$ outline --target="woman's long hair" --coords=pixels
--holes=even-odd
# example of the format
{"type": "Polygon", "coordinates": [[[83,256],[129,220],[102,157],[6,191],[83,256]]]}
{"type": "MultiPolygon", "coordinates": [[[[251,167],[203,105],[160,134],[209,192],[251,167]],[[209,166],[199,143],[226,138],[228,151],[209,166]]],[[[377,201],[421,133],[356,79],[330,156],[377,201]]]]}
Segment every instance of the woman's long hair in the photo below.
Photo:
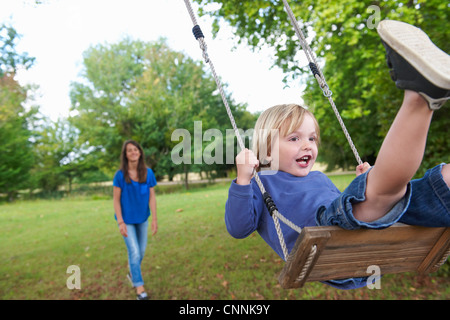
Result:
{"type": "Polygon", "coordinates": [[[139,159],[138,164],[137,170],[139,183],[145,183],[147,179],[147,167],[145,163],[145,158],[144,153],[142,148],[136,141],[132,140],[128,140],[124,142],[122,149],[120,158],[121,160],[120,169],[123,173],[126,182],[131,184],[131,179],[128,171],[129,169],[128,160],[126,156],[126,149],[128,144],[131,144],[138,148],[141,154],[139,159]]]}

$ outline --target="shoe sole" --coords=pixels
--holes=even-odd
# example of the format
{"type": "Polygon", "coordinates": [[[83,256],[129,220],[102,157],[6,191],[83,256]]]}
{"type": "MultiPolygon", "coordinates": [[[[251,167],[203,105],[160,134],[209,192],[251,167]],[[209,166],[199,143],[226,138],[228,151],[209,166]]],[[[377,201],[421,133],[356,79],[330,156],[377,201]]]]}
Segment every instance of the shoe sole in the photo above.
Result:
{"type": "Polygon", "coordinates": [[[435,85],[444,89],[450,90],[450,56],[436,46],[422,30],[406,23],[392,20],[384,20],[379,23],[377,30],[382,40],[386,43],[406,60],[428,80],[435,85]]]}

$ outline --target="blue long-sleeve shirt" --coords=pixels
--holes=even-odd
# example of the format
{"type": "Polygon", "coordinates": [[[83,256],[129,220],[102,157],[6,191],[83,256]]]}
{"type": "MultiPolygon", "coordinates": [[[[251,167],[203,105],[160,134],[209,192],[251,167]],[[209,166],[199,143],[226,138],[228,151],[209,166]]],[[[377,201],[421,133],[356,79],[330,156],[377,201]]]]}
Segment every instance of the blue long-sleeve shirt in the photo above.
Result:
{"type": "MultiPolygon", "coordinates": [[[[285,172],[280,171],[276,172],[270,171],[269,174],[259,174],[266,191],[270,194],[280,213],[299,227],[316,226],[315,216],[317,209],[321,206],[327,206],[340,195],[340,192],[326,175],[317,171],[310,172],[306,177],[297,177],[285,172]]],[[[234,237],[240,239],[248,236],[256,230],[280,257],[284,258],[283,254],[272,218],[264,203],[262,194],[253,178],[250,185],[238,185],[233,181],[229,189],[228,199],[226,203],[225,220],[228,232],[234,237]]],[[[281,222],[281,227],[289,253],[292,249],[299,234],[281,222]]]]}
{"type": "MultiPolygon", "coordinates": [[[[270,194],[280,213],[299,227],[316,226],[316,211],[322,206],[326,207],[340,195],[340,191],[325,174],[317,171],[312,171],[305,177],[297,177],[282,171],[275,172],[271,171],[259,174],[266,191],[270,194]]],[[[280,257],[284,259],[283,253],[272,218],[264,203],[262,194],[253,178],[249,185],[237,185],[234,180],[230,185],[228,197],[225,208],[225,221],[228,232],[235,238],[242,239],[257,231],[265,241],[280,257]]],[[[325,282],[341,289],[350,289],[360,287],[365,285],[364,279],[357,278],[325,282]]],[[[288,252],[292,250],[298,237],[298,233],[280,221],[280,224],[288,252]]]]}

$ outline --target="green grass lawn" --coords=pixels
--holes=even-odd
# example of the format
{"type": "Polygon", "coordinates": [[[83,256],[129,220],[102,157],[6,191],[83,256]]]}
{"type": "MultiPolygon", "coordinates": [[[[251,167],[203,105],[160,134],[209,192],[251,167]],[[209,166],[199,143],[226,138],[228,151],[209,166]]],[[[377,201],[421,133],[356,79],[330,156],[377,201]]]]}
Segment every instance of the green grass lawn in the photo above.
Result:
{"type": "MultiPolygon", "coordinates": [[[[217,185],[191,191],[157,195],[159,231],[155,237],[149,236],[147,253],[143,262],[143,277],[152,299],[450,299],[448,271],[420,278],[412,274],[390,275],[382,278],[380,290],[361,289],[348,291],[337,290],[320,283],[307,283],[302,289],[284,290],[278,285],[277,276],[284,263],[256,233],[243,240],[236,240],[229,236],[224,225],[224,206],[227,196],[227,185],[217,185]]],[[[0,299],[135,299],[134,292],[126,278],[127,268],[126,249],[114,220],[112,200],[92,200],[72,199],[21,202],[0,205],[0,299]],[[66,283],[69,276],[66,271],[70,265],[79,265],[81,272],[81,289],[68,290],[66,283]]]]}

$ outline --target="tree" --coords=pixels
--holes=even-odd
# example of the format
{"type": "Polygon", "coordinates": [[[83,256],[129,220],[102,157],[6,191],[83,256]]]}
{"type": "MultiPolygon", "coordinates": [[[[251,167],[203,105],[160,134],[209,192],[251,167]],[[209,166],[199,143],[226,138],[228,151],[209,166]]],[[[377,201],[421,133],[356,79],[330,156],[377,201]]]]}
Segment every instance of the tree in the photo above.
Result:
{"type": "Polygon", "coordinates": [[[19,67],[30,68],[34,60],[25,53],[17,53],[16,48],[17,40],[19,36],[13,27],[4,25],[0,25],[0,32],[0,137],[0,193],[6,193],[11,202],[19,190],[28,186],[30,178],[29,172],[34,162],[32,152],[32,146],[30,141],[31,133],[28,127],[29,120],[37,111],[34,107],[27,112],[23,106],[27,98],[27,87],[22,87],[14,78],[16,72],[19,67]]]}
{"type": "Polygon", "coordinates": [[[80,178],[89,171],[98,170],[96,162],[89,158],[87,147],[82,144],[78,138],[79,134],[78,130],[66,119],[59,119],[54,122],[42,115],[40,118],[36,118],[34,123],[33,148],[36,164],[33,169],[33,178],[35,186],[39,188],[43,191],[52,193],[58,191],[59,187],[67,182],[68,186],[68,192],[72,192],[72,185],[75,178],[80,178]]]}
{"type": "MultiPolygon", "coordinates": [[[[177,142],[171,140],[174,129],[183,128],[194,134],[194,121],[202,121],[203,129],[215,128],[222,129],[226,128],[226,114],[223,110],[220,96],[216,91],[216,85],[211,76],[206,73],[200,63],[182,53],[171,50],[163,39],[153,43],[149,43],[126,38],[118,43],[93,46],[84,53],[84,77],[86,81],[72,84],[71,95],[72,109],[78,113],[70,121],[80,130],[80,138],[87,143],[99,156],[100,166],[108,169],[111,173],[117,169],[120,150],[123,142],[128,139],[138,140],[144,149],[148,163],[159,177],[167,174],[171,178],[175,173],[212,169],[191,164],[175,166],[171,160],[171,152],[177,142]]],[[[232,102],[230,107],[238,112],[245,112],[245,106],[237,106],[232,102]]]]}
{"type": "Polygon", "coordinates": [[[10,77],[4,76],[0,81],[0,184],[0,193],[6,193],[10,202],[13,200],[18,191],[27,187],[30,179],[29,172],[34,163],[32,152],[32,146],[29,140],[31,133],[27,126],[27,119],[32,112],[25,113],[21,104],[24,100],[25,94],[17,82],[10,77]]]}
{"type": "MultiPolygon", "coordinates": [[[[450,51],[449,5],[439,0],[422,1],[418,0],[357,1],[353,0],[334,1],[320,0],[307,0],[300,2],[290,2],[291,7],[320,61],[326,79],[333,93],[333,97],[342,115],[363,160],[373,163],[383,139],[399,107],[403,94],[396,89],[389,77],[389,73],[385,65],[384,50],[372,24],[377,13],[381,19],[396,19],[411,23],[425,30],[436,44],[446,52],[450,51]]],[[[224,20],[234,27],[238,42],[244,42],[256,49],[267,44],[275,48],[274,64],[282,68],[286,73],[286,78],[296,79],[301,77],[306,84],[304,99],[308,105],[312,107],[321,127],[322,143],[320,154],[321,159],[328,163],[330,169],[337,167],[353,167],[355,161],[331,109],[312,76],[305,77],[309,72],[307,65],[299,65],[299,43],[281,2],[276,0],[266,1],[259,0],[251,1],[229,0],[225,1],[205,0],[195,0],[205,9],[209,3],[221,3],[220,8],[214,11],[200,10],[204,14],[215,16],[214,26],[217,30],[224,20]]],[[[443,136],[450,123],[448,107],[436,112],[429,134],[429,141],[422,167],[430,167],[448,157],[449,145],[443,136]]]]}
{"type": "Polygon", "coordinates": [[[15,75],[18,67],[22,67],[28,70],[33,64],[36,58],[29,57],[28,53],[20,53],[16,52],[16,46],[20,36],[14,28],[3,23],[0,27],[0,78],[7,76],[15,75]]]}

